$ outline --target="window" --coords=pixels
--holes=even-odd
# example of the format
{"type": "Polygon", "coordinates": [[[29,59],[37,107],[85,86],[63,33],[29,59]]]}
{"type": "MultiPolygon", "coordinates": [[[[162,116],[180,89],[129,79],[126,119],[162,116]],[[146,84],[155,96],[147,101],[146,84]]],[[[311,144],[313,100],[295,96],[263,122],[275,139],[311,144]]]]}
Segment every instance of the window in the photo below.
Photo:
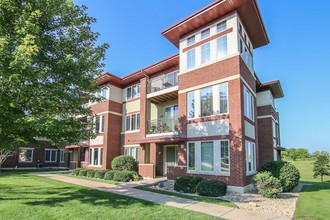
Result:
{"type": "Polygon", "coordinates": [[[201,145],[201,171],[213,171],[214,169],[214,153],[213,142],[202,142],[201,145]]]}
{"type": "Polygon", "coordinates": [[[241,38],[239,41],[240,51],[239,49],[240,53],[243,53],[243,44],[241,38]]]}
{"type": "Polygon", "coordinates": [[[227,36],[224,36],[217,39],[217,58],[222,58],[226,56],[227,56],[228,53],[227,48],[227,36]]]}
{"type": "Polygon", "coordinates": [[[32,162],[33,160],[33,148],[20,148],[19,151],[18,156],[19,162],[32,162]]]}
{"type": "Polygon", "coordinates": [[[100,133],[104,132],[104,115],[96,115],[93,119],[94,125],[95,123],[94,128],[94,132],[96,133],[100,133]]]}
{"type": "Polygon", "coordinates": [[[188,119],[196,117],[195,116],[195,93],[193,92],[189,92],[188,95],[188,100],[187,98],[188,104],[187,102],[188,114],[188,119]]]}
{"type": "Polygon", "coordinates": [[[192,37],[187,38],[187,46],[189,46],[195,43],[195,36],[190,36],[192,37]]]}
{"type": "Polygon", "coordinates": [[[64,163],[65,159],[65,154],[64,150],[61,150],[60,153],[60,162],[63,163],[64,163]]]}
{"type": "Polygon", "coordinates": [[[242,26],[240,22],[238,28],[240,33],[242,34],[242,26]]]}
{"type": "Polygon", "coordinates": [[[195,170],[195,143],[189,143],[188,146],[188,169],[191,170],[195,170]]]}
{"type": "Polygon", "coordinates": [[[94,166],[102,166],[103,162],[103,148],[89,148],[89,165],[94,166]]]}
{"type": "Polygon", "coordinates": [[[251,92],[244,86],[244,115],[251,120],[254,121],[254,98],[251,92]]]}
{"type": "Polygon", "coordinates": [[[195,49],[191,49],[193,50],[189,50],[187,53],[187,69],[190,69],[195,67],[195,49]]]}
{"type": "Polygon", "coordinates": [[[137,147],[124,147],[124,155],[128,155],[133,157],[136,161],[139,161],[139,148],[137,147]]]}
{"type": "Polygon", "coordinates": [[[103,87],[102,89],[96,92],[95,96],[98,98],[105,98],[106,100],[107,97],[108,87],[103,87]]]}
{"type": "Polygon", "coordinates": [[[220,144],[221,149],[220,150],[221,157],[220,158],[221,163],[220,168],[221,166],[221,172],[228,172],[230,171],[230,167],[229,163],[230,159],[229,150],[229,141],[221,141],[220,144]]]}
{"type": "Polygon", "coordinates": [[[223,114],[228,113],[228,83],[223,83],[219,85],[220,101],[220,114],[223,114]]]}
{"type": "Polygon", "coordinates": [[[207,43],[201,46],[201,62],[202,64],[206,63],[210,61],[210,43],[207,43]]]}
{"type": "Polygon", "coordinates": [[[201,115],[202,117],[209,116],[213,115],[213,94],[212,87],[207,87],[209,88],[205,88],[200,91],[200,95],[201,109],[201,115]]]}
{"type": "Polygon", "coordinates": [[[130,87],[129,86],[126,90],[126,100],[128,100],[140,97],[140,88],[141,90],[140,86],[141,88],[140,84],[135,84],[137,85],[134,85],[130,87]]]}
{"type": "Polygon", "coordinates": [[[206,29],[201,32],[201,40],[202,40],[210,36],[210,28],[206,29]]]}
{"type": "Polygon", "coordinates": [[[246,158],[246,172],[247,174],[251,174],[256,172],[256,156],[255,143],[254,143],[247,141],[245,142],[246,158]]]}
{"type": "Polygon", "coordinates": [[[57,158],[57,150],[45,150],[45,162],[56,162],[57,158]]]}
{"type": "Polygon", "coordinates": [[[227,24],[226,21],[223,21],[217,24],[217,32],[220,32],[226,29],[227,28],[227,24]]]}
{"type": "Polygon", "coordinates": [[[140,113],[135,113],[137,114],[127,115],[126,118],[126,131],[131,131],[140,129],[140,113]]]}

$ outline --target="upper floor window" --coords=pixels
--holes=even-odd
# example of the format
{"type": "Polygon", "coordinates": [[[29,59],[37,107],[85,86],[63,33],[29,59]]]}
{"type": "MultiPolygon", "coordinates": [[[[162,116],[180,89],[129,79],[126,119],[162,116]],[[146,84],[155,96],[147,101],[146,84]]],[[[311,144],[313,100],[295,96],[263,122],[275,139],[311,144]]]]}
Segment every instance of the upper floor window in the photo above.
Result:
{"type": "Polygon", "coordinates": [[[132,131],[140,129],[140,113],[135,113],[137,114],[126,115],[126,131],[132,131]]]}
{"type": "Polygon", "coordinates": [[[213,94],[212,87],[207,87],[209,88],[205,88],[200,91],[200,95],[201,111],[201,115],[202,117],[209,116],[213,115],[213,94]]]}
{"type": "Polygon", "coordinates": [[[137,85],[134,85],[130,87],[127,88],[126,99],[127,100],[128,100],[140,97],[140,84],[135,84],[137,85]]]}
{"type": "Polygon", "coordinates": [[[191,49],[193,50],[189,50],[187,53],[187,69],[190,69],[195,67],[195,49],[191,49]]]}
{"type": "Polygon", "coordinates": [[[227,56],[228,51],[226,50],[228,50],[227,41],[227,36],[224,36],[217,39],[217,58],[221,58],[227,56]]]}
{"type": "Polygon", "coordinates": [[[238,28],[239,31],[242,35],[242,27],[241,23],[239,23],[238,28]]]}
{"type": "Polygon", "coordinates": [[[98,98],[102,98],[106,99],[107,97],[108,89],[110,88],[106,87],[103,87],[102,89],[97,92],[96,93],[96,97],[98,98]]]}
{"type": "Polygon", "coordinates": [[[104,115],[95,115],[97,116],[93,117],[93,123],[95,124],[94,127],[94,132],[96,133],[100,133],[104,132],[104,115]]]}
{"type": "Polygon", "coordinates": [[[201,46],[201,62],[202,64],[206,63],[210,61],[210,51],[211,53],[210,46],[210,42],[207,43],[201,46]]]}
{"type": "Polygon", "coordinates": [[[19,162],[32,162],[33,160],[33,149],[31,148],[21,148],[19,149],[18,158],[19,162]]]}
{"type": "Polygon", "coordinates": [[[226,29],[227,29],[227,22],[225,21],[223,21],[217,24],[217,32],[220,32],[226,29]]]}
{"type": "Polygon", "coordinates": [[[220,104],[220,114],[228,113],[228,83],[223,83],[219,85],[220,104]]]}
{"type": "Polygon", "coordinates": [[[189,46],[195,43],[195,36],[190,36],[192,37],[187,38],[187,46],[189,46]]]}
{"type": "Polygon", "coordinates": [[[210,36],[210,28],[206,29],[201,32],[201,40],[205,39],[210,36]]]}
{"type": "Polygon", "coordinates": [[[254,121],[254,97],[252,93],[244,86],[244,90],[243,88],[244,94],[244,115],[251,120],[254,121]]]}
{"type": "Polygon", "coordinates": [[[190,92],[189,94],[188,92],[188,97],[187,101],[188,101],[187,105],[188,113],[188,118],[195,118],[195,94],[194,92],[190,92]]]}

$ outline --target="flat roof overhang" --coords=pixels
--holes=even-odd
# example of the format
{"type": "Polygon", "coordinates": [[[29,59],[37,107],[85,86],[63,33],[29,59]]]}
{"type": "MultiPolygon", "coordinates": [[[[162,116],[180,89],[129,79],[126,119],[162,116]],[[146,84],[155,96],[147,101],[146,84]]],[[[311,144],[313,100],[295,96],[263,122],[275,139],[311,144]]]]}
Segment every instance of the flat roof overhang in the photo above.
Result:
{"type": "Polygon", "coordinates": [[[66,149],[73,149],[83,147],[81,148],[86,148],[90,147],[86,144],[82,144],[84,145],[73,145],[65,146],[66,149]]]}
{"type": "Polygon", "coordinates": [[[282,87],[279,80],[274,80],[276,81],[264,82],[266,83],[261,83],[257,89],[257,92],[261,92],[263,91],[270,90],[272,93],[275,99],[279,98],[283,98],[284,97],[284,93],[282,89],[282,87]]]}
{"type": "Polygon", "coordinates": [[[186,138],[180,137],[156,137],[158,138],[154,137],[156,138],[147,138],[142,140],[138,140],[131,142],[134,144],[139,144],[156,143],[169,143],[178,142],[182,142],[186,141],[186,138]]]}
{"type": "Polygon", "coordinates": [[[268,44],[269,40],[261,14],[256,0],[217,0],[198,11],[180,21],[161,32],[161,34],[176,46],[179,47],[179,42],[181,37],[203,26],[233,11],[237,11],[241,19],[244,26],[248,33],[253,45],[254,49],[268,44]]]}

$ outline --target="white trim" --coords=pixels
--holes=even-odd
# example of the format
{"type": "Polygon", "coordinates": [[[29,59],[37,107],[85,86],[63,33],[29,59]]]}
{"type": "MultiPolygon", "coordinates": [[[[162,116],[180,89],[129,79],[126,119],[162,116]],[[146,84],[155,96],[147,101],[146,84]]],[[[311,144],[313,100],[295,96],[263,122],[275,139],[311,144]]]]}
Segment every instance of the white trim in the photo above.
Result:
{"type": "Polygon", "coordinates": [[[274,117],[273,115],[265,115],[263,116],[257,116],[257,119],[272,118],[277,124],[278,122],[274,117]]]}
{"type": "Polygon", "coordinates": [[[133,145],[135,144],[131,145],[123,145],[123,148],[129,148],[140,147],[140,145],[136,144],[138,145],[133,145]]]}
{"type": "Polygon", "coordinates": [[[50,141],[50,139],[39,137],[34,137],[35,140],[40,141],[50,141]]]}
{"type": "Polygon", "coordinates": [[[237,74],[235,75],[221,79],[210,82],[209,83],[201,84],[197,86],[196,86],[181,90],[178,93],[180,94],[185,93],[196,90],[206,87],[215,86],[213,85],[219,84],[233,80],[238,79],[240,78],[240,74],[237,74]]]}
{"type": "Polygon", "coordinates": [[[178,90],[178,86],[173,86],[166,89],[163,89],[156,92],[154,92],[147,94],[147,99],[161,95],[166,94],[170,92],[176,91],[178,90]]]}
{"type": "Polygon", "coordinates": [[[94,115],[101,115],[108,114],[112,114],[120,116],[122,116],[122,113],[112,112],[114,111],[105,111],[103,112],[97,113],[94,115]]]}
{"type": "MultiPolygon", "coordinates": [[[[125,131],[121,132],[121,134],[125,134],[138,133],[140,132],[140,129],[136,130],[130,131],[125,131]]],[[[126,121],[126,120],[125,119],[125,121],[126,121]]]]}
{"type": "Polygon", "coordinates": [[[20,147],[17,149],[21,150],[19,149],[30,150],[34,150],[34,148],[30,147],[20,147]]]}
{"type": "Polygon", "coordinates": [[[146,135],[147,139],[149,137],[154,137],[165,136],[176,135],[179,133],[175,132],[168,132],[166,133],[152,134],[148,134],[146,135]]]}

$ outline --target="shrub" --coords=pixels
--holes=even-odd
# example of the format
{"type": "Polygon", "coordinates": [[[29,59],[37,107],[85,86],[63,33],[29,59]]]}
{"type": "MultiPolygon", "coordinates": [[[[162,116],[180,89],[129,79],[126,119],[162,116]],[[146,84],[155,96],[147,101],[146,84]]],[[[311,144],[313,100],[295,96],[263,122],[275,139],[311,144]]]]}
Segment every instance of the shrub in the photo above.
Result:
{"type": "Polygon", "coordinates": [[[94,170],[88,170],[87,173],[87,177],[94,178],[96,171],[94,170]]]}
{"type": "Polygon", "coordinates": [[[261,172],[255,175],[252,180],[252,184],[257,188],[258,192],[267,198],[277,198],[278,194],[279,192],[280,194],[283,190],[281,186],[281,183],[277,178],[273,177],[271,173],[267,171],[263,172],[261,172]]]}
{"type": "Polygon", "coordinates": [[[100,179],[104,179],[105,173],[108,171],[106,170],[100,170],[95,172],[95,176],[93,177],[100,179]]]}
{"type": "Polygon", "coordinates": [[[138,178],[138,174],[134,171],[115,171],[113,176],[113,180],[115,181],[126,182],[137,180],[135,179],[138,178]]]}
{"type": "Polygon", "coordinates": [[[126,155],[122,155],[114,158],[111,164],[113,170],[124,171],[137,171],[137,163],[135,159],[131,156],[126,155]]]}
{"type": "Polygon", "coordinates": [[[260,172],[269,171],[273,177],[275,177],[280,181],[284,192],[288,192],[298,185],[300,177],[300,174],[298,170],[295,166],[288,162],[284,161],[271,161],[273,162],[269,162],[262,166],[260,172]]]}
{"type": "Polygon", "coordinates": [[[227,186],[224,182],[215,180],[203,180],[197,185],[197,189],[196,190],[198,195],[204,196],[215,197],[222,196],[226,194],[227,186]]]}
{"type": "Polygon", "coordinates": [[[81,169],[82,171],[82,168],[81,168],[77,168],[71,171],[73,172],[71,174],[75,176],[78,176],[81,169]]]}
{"type": "Polygon", "coordinates": [[[111,170],[107,170],[104,176],[104,179],[107,180],[113,180],[114,174],[115,171],[111,170]]]}
{"type": "Polygon", "coordinates": [[[203,180],[201,177],[195,176],[181,176],[183,177],[178,177],[175,181],[174,185],[174,189],[177,191],[181,191],[185,193],[195,193],[196,191],[197,186],[199,182],[203,180]]]}
{"type": "Polygon", "coordinates": [[[79,172],[79,176],[87,176],[87,171],[89,170],[85,169],[81,169],[79,172]]]}

